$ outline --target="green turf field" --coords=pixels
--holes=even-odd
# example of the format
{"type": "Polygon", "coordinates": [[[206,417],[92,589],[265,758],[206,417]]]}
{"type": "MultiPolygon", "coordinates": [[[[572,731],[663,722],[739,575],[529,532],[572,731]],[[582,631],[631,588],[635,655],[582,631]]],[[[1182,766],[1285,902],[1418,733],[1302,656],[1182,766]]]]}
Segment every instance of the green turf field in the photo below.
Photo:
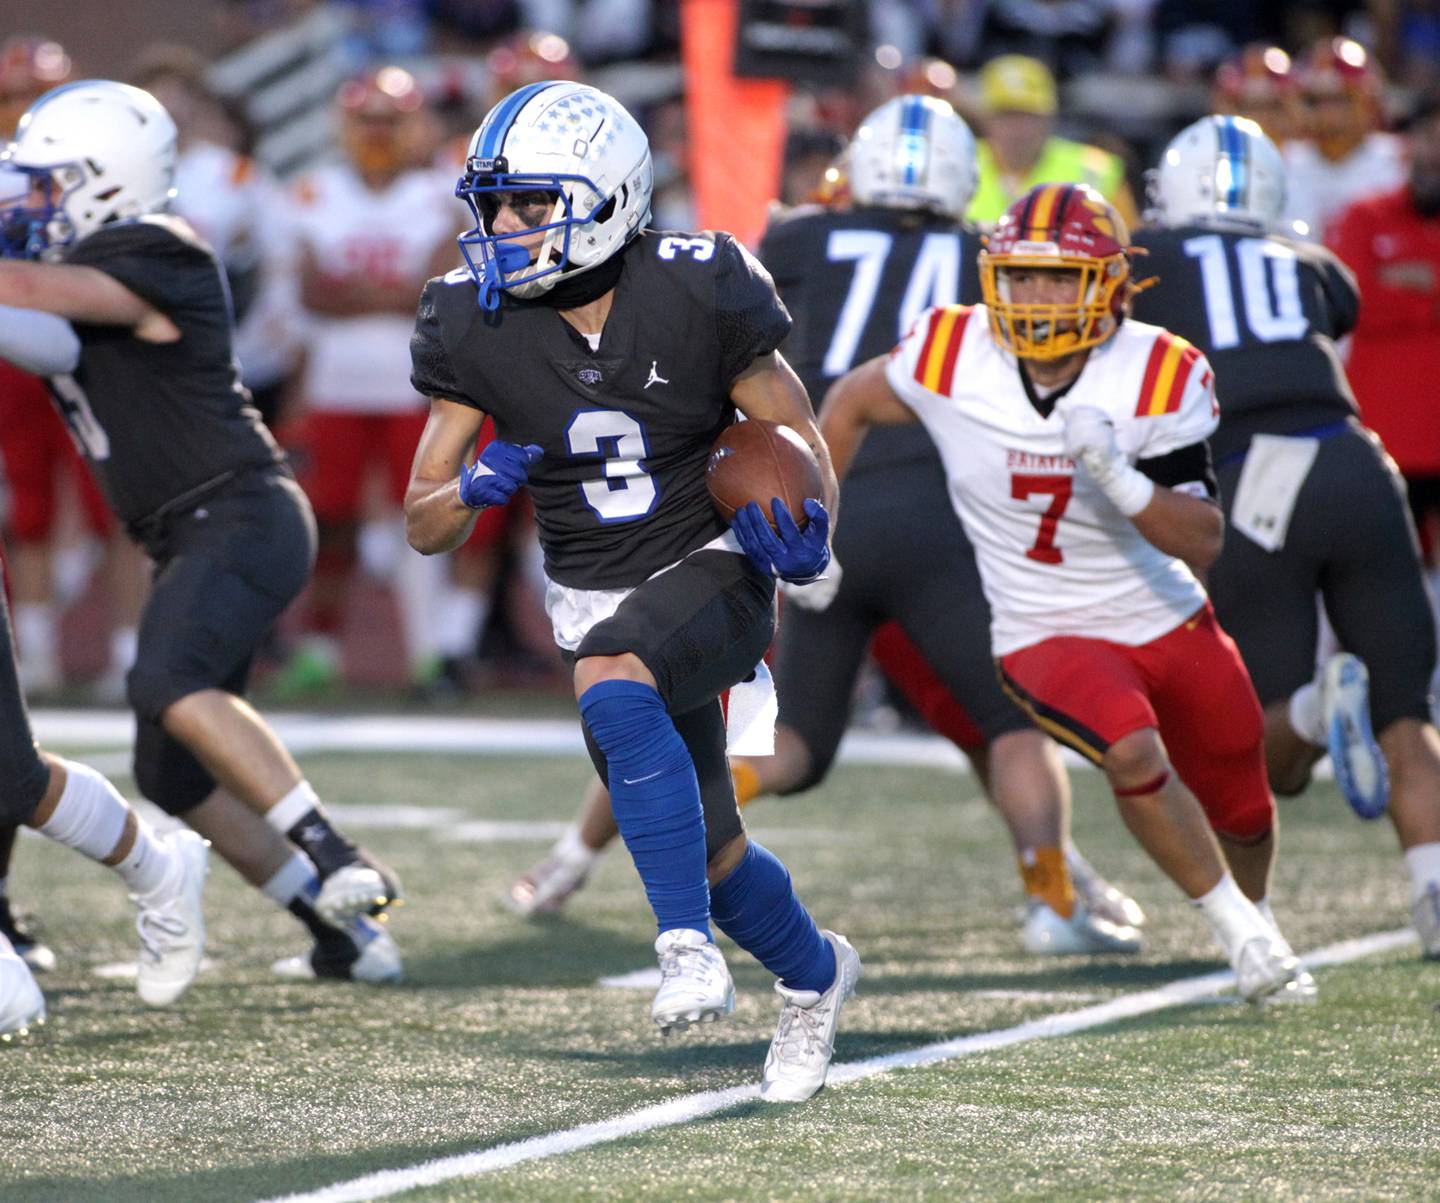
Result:
{"type": "MultiPolygon", "coordinates": [[[[730,948],[740,1002],[730,1022],[664,1042],[650,1027],[648,991],[599,988],[597,978],[652,966],[653,931],[640,887],[624,855],[610,857],[564,919],[528,925],[495,905],[498,892],[546,843],[460,840],[442,826],[364,828],[358,833],[405,876],[412,902],[393,921],[410,980],[397,990],[276,982],[268,964],[302,946],[299,927],[217,863],[206,902],[215,967],[169,1012],[142,1008],[128,983],[95,976],[93,966],[133,957],[132,913],[117,879],[38,838],[22,841],[11,889],[24,908],[38,912],[63,965],[45,981],[52,1020],[37,1040],[0,1051],[0,1200],[257,1200],[606,1120],[680,1095],[757,1082],[778,1006],[763,972],[730,948]]],[[[837,1086],[798,1109],[744,1102],[695,1122],[405,1193],[405,1200],[822,1199],[1411,1199],[1440,1197],[1440,965],[1423,965],[1414,945],[1320,972],[1318,1005],[1265,1010],[1205,1001],[1080,1033],[837,1086]]],[[[817,918],[852,937],[867,973],[842,1022],[836,1063],[881,1055],[1077,1007],[1220,967],[1206,929],[1129,841],[1093,773],[1077,774],[1076,838],[1094,862],[1140,897],[1151,916],[1143,958],[1041,962],[1018,954],[1018,884],[1003,833],[967,778],[934,770],[840,767],[825,787],[801,799],[760,802],[747,813],[753,832],[788,863],[817,918]]],[[[1300,951],[1406,923],[1404,875],[1389,826],[1356,822],[1328,785],[1286,805],[1275,910],[1300,951]]],[[[310,757],[305,766],[324,796],[343,803],[451,808],[454,821],[567,819],[589,772],[582,761],[350,755],[310,757]]]]}

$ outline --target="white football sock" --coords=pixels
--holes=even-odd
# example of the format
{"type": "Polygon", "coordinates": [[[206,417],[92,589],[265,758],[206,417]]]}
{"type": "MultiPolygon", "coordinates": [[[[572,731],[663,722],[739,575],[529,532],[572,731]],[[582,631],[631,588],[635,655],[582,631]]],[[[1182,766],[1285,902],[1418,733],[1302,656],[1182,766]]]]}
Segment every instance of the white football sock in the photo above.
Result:
{"type": "Polygon", "coordinates": [[[21,676],[29,687],[52,688],[59,682],[59,653],[55,609],[51,603],[16,603],[12,612],[21,676]]]}
{"type": "Polygon", "coordinates": [[[1440,841],[1416,845],[1404,851],[1404,857],[1411,876],[1411,900],[1412,904],[1426,894],[1428,886],[1432,883],[1440,883],[1440,841]]]}
{"type": "Polygon", "coordinates": [[[1226,954],[1231,960],[1243,945],[1256,936],[1268,936],[1272,934],[1264,918],[1253,902],[1246,898],[1230,873],[1226,872],[1214,888],[1191,902],[1204,914],[1226,954]]]}
{"type": "Polygon", "coordinates": [[[263,893],[282,907],[286,907],[313,882],[319,879],[314,865],[307,856],[297,850],[261,887],[263,893]]]}
{"type": "Polygon", "coordinates": [[[1314,680],[1302,686],[1291,695],[1288,705],[1288,720],[1295,733],[1304,741],[1316,747],[1326,747],[1327,736],[1325,731],[1320,687],[1314,680]]]}
{"type": "Polygon", "coordinates": [[[588,868],[596,861],[600,854],[597,850],[591,848],[582,841],[579,824],[572,824],[552,848],[552,854],[570,864],[588,868]]]}
{"type": "Polygon", "coordinates": [[[168,844],[158,838],[143,818],[133,812],[128,803],[103,774],[86,765],[64,759],[66,783],[53,814],[39,829],[43,834],[93,859],[102,862],[114,853],[124,833],[128,819],[134,814],[135,838],[129,854],[112,866],[135,896],[150,895],[162,887],[177,862],[168,844]]]}
{"type": "Polygon", "coordinates": [[[102,861],[113,853],[122,836],[130,810],[128,803],[105,777],[89,766],[64,759],[62,763],[66,774],[66,783],[53,813],[39,829],[42,834],[97,861],[102,861]]]}
{"type": "Polygon", "coordinates": [[[169,842],[158,839],[147,823],[136,814],[136,840],[130,852],[113,867],[126,883],[132,895],[138,899],[153,896],[171,879],[171,875],[181,871],[181,863],[169,842]]]}
{"type": "Polygon", "coordinates": [[[434,635],[438,654],[447,658],[463,658],[475,654],[480,631],[488,617],[489,600],[481,590],[451,584],[444,590],[439,602],[438,628],[434,635]]]}
{"type": "Polygon", "coordinates": [[[266,822],[282,834],[287,834],[310,810],[322,810],[318,794],[306,780],[302,780],[263,814],[266,822]]]}
{"type": "Polygon", "coordinates": [[[112,632],[110,640],[110,668],[123,672],[128,671],[135,662],[138,645],[138,629],[132,626],[118,627],[112,632]]]}
{"type": "Polygon", "coordinates": [[[406,547],[397,563],[391,582],[399,612],[408,661],[412,671],[421,669],[441,654],[439,633],[449,566],[445,556],[420,556],[406,547]]]}

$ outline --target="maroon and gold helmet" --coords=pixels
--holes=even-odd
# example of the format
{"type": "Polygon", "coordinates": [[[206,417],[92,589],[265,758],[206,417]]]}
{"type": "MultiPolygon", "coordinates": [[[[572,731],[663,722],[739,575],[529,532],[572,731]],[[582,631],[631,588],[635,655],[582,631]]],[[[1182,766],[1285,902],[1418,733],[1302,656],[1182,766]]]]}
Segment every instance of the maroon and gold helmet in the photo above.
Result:
{"type": "Polygon", "coordinates": [[[557,34],[545,31],[533,31],[516,35],[502,42],[489,52],[485,61],[488,77],[488,91],[491,107],[522,87],[535,83],[552,80],[581,80],[581,68],[566,40],[557,34]]]}
{"type": "Polygon", "coordinates": [[[20,118],[33,102],[50,89],[68,81],[71,75],[71,60],[61,45],[53,40],[33,35],[13,35],[0,44],[0,139],[8,140],[20,118]]]}
{"type": "Polygon", "coordinates": [[[1278,46],[1255,43],[1245,47],[1238,56],[1220,65],[1216,73],[1212,89],[1212,109],[1214,113],[1246,117],[1256,122],[1276,144],[1303,135],[1304,114],[1293,64],[1290,56],[1278,46]]]}
{"type": "Polygon", "coordinates": [[[1097,191],[1085,184],[1038,184],[1009,208],[986,239],[979,258],[982,291],[994,339],[1021,359],[1039,360],[1056,359],[1101,344],[1119,328],[1131,292],[1131,241],[1127,226],[1117,210],[1097,191]],[[1073,302],[1052,304],[1012,302],[1007,274],[1017,268],[1075,271],[1076,292],[1073,302]]]}
{"type": "Polygon", "coordinates": [[[399,66],[384,66],[343,82],[337,96],[341,143],[348,158],[362,174],[392,175],[417,164],[421,156],[421,132],[419,120],[426,101],[413,75],[399,66]]]}
{"type": "Polygon", "coordinates": [[[1300,95],[1306,108],[1307,132],[1323,155],[1334,163],[1342,160],[1382,123],[1383,80],[1378,65],[1363,45],[1349,37],[1324,38],[1313,44],[1299,62],[1296,72],[1300,95]]]}

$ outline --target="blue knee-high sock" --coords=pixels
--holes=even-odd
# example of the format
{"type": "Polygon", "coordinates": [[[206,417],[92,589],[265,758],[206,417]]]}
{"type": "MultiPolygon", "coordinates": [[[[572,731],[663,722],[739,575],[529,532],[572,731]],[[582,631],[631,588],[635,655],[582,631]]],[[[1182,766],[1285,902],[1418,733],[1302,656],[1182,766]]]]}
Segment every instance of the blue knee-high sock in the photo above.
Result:
{"type": "Polygon", "coordinates": [[[751,841],[738,867],[711,890],[711,912],[716,925],[738,945],[750,953],[789,988],[823,993],[833,984],[836,972],[834,952],[793,890],[790,876],[783,864],[762,846],[751,841]]]}
{"type": "Polygon", "coordinates": [[[660,932],[686,927],[710,936],[705,829],[699,786],[692,758],[655,688],[637,682],[609,680],[592,685],[578,701],[583,719],[608,763],[608,780],[614,817],[647,893],[660,932]]]}

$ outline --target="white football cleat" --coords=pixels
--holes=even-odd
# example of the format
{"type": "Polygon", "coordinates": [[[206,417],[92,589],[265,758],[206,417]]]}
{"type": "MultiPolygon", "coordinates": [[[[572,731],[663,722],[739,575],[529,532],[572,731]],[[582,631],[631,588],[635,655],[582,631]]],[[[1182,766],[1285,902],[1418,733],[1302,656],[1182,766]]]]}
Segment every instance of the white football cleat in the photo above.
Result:
{"type": "Polygon", "coordinates": [[[389,908],[403,902],[403,893],[398,880],[393,873],[362,852],[362,859],[337,869],[323,880],[313,907],[322,919],[334,926],[343,927],[358,916],[368,914],[379,918],[389,908]]]}
{"type": "Polygon", "coordinates": [[[1105,920],[1118,927],[1140,928],[1146,921],[1145,913],[1137,901],[1106,879],[1070,844],[1063,849],[1067,867],[1076,893],[1083,902],[1090,915],[1105,920]]]}
{"type": "Polygon", "coordinates": [[[509,909],[525,917],[558,913],[573,894],[585,884],[594,861],[593,856],[583,859],[568,857],[554,850],[510,885],[502,896],[502,901],[509,909]]]}
{"type": "Polygon", "coordinates": [[[378,985],[400,983],[403,979],[403,963],[397,946],[384,926],[367,916],[361,916],[345,926],[344,933],[350,940],[350,949],[332,949],[319,943],[308,953],[279,960],[272,965],[272,972],[282,977],[307,980],[339,980],[378,985]]]}
{"type": "Polygon", "coordinates": [[[659,957],[662,981],[651,1007],[651,1017],[665,1035],[673,1029],[684,1031],[692,1024],[713,1022],[728,1016],[734,1010],[734,987],[727,965],[719,948],[699,931],[682,928],[662,932],[655,941],[655,949],[659,957]]]}
{"type": "MultiPolygon", "coordinates": [[[[1265,1004],[1309,1004],[1318,1001],[1318,986],[1313,976],[1297,958],[1298,971],[1294,979],[1287,983],[1279,990],[1265,998],[1265,1004]]],[[[1268,900],[1256,904],[1257,908],[1273,935],[1281,952],[1293,956],[1293,949],[1279,929],[1268,900]]]]}
{"type": "Polygon", "coordinates": [[[812,1098],[824,1085],[833,1053],[834,1040],[842,1004],[853,996],[863,971],[859,955],[845,938],[827,930],[821,933],[830,943],[835,953],[836,979],[824,993],[789,989],[777,980],[775,987],[783,1002],[777,1030],[769,1049],[762,1073],[761,1100],[774,1103],[798,1103],[812,1098]]]}
{"type": "Polygon", "coordinates": [[[45,1023],[46,1010],[44,997],[29,967],[13,949],[4,937],[0,935],[0,1042],[8,1043],[16,1038],[28,1035],[30,1030],[45,1023]]]}
{"type": "Polygon", "coordinates": [[[1384,814],[1388,804],[1389,785],[1387,763],[1372,731],[1368,692],[1368,672],[1362,660],[1348,653],[1340,653],[1327,660],[1321,675],[1321,705],[1328,750],[1337,785],[1353,810],[1363,819],[1375,819],[1384,814]]]}
{"type": "Polygon", "coordinates": [[[23,926],[19,918],[14,914],[7,895],[0,892],[0,934],[7,938],[15,953],[36,973],[52,972],[56,968],[57,958],[53,951],[23,926]]]}
{"type": "Polygon", "coordinates": [[[202,899],[208,868],[209,843],[193,831],[179,830],[165,839],[178,864],[160,892],[143,898],[132,894],[131,899],[141,908],[136,921],[141,943],[136,988],[141,1000],[152,1006],[165,1006],[177,1000],[191,984],[198,973],[204,949],[205,934],[202,899]]]}
{"type": "Polygon", "coordinates": [[[1440,960],[1440,882],[1430,881],[1426,886],[1424,893],[1412,903],[1412,915],[1415,927],[1421,943],[1423,956],[1427,959],[1440,960]]]}
{"type": "Polygon", "coordinates": [[[1028,903],[1022,930],[1022,939],[1025,950],[1031,954],[1043,955],[1132,954],[1141,952],[1143,940],[1140,932],[1132,926],[1116,924],[1090,912],[1084,903],[1077,897],[1072,915],[1067,920],[1039,899],[1028,903]]]}
{"type": "Polygon", "coordinates": [[[1239,995],[1247,1001],[1257,1003],[1265,1001],[1298,980],[1303,970],[1298,959],[1281,937],[1274,934],[1253,936],[1241,945],[1232,962],[1239,995]]]}

